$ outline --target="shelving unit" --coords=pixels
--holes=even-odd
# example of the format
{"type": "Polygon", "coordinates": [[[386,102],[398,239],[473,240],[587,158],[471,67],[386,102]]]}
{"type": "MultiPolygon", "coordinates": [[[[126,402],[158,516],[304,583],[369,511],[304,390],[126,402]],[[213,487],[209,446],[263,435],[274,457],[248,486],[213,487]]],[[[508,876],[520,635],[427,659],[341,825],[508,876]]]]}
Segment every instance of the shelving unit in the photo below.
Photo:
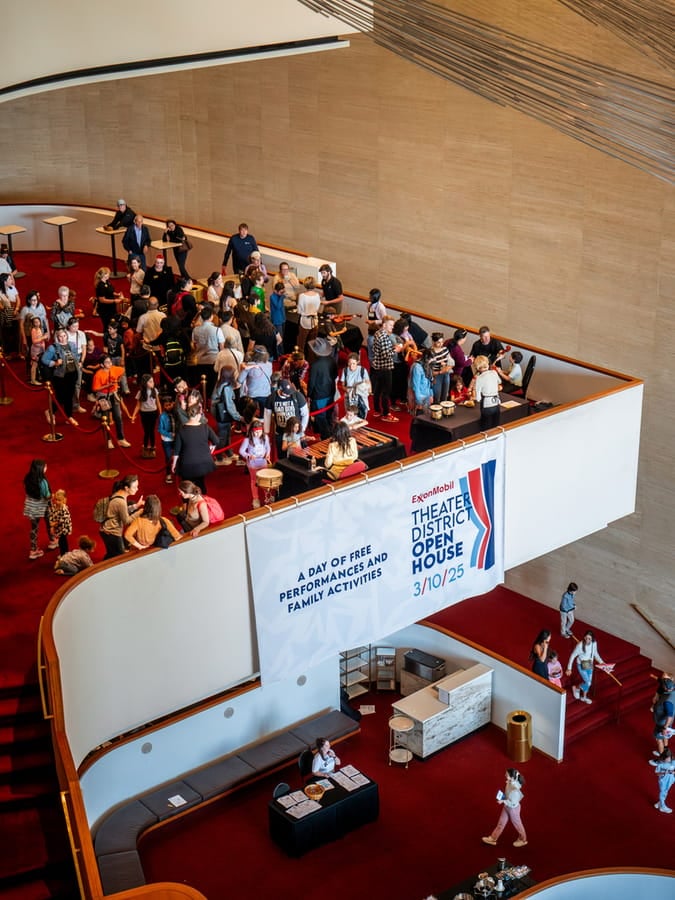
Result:
{"type": "Polygon", "coordinates": [[[350,700],[368,691],[370,687],[370,665],[371,651],[370,646],[363,646],[340,652],[340,685],[347,693],[350,700]]]}
{"type": "Polygon", "coordinates": [[[374,651],[374,676],[375,686],[378,691],[392,691],[396,690],[396,652],[394,647],[377,647],[374,651]]]}

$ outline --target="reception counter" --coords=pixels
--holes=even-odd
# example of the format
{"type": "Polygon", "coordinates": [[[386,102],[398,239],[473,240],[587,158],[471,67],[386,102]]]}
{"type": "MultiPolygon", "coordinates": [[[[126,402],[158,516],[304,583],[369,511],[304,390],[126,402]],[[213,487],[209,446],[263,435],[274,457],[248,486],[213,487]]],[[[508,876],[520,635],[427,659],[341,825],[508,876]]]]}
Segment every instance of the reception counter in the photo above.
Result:
{"type": "Polygon", "coordinates": [[[395,714],[401,714],[413,720],[414,728],[404,736],[406,747],[420,758],[427,757],[480,727],[490,721],[492,684],[492,669],[482,664],[475,664],[466,669],[460,670],[392,704],[395,714]]]}

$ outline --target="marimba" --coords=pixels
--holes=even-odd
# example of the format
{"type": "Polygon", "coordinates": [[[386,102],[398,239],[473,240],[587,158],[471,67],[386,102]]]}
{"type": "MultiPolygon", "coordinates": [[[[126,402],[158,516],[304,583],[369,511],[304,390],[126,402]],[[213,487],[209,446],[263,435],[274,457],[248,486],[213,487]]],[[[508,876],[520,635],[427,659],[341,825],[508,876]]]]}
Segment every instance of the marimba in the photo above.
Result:
{"type": "MultiPolygon", "coordinates": [[[[390,435],[366,427],[362,427],[352,432],[351,435],[356,440],[360,456],[362,450],[367,449],[381,448],[394,444],[396,439],[390,435]]],[[[311,463],[312,457],[316,462],[325,459],[332,438],[328,438],[310,445],[307,449],[310,456],[306,459],[307,467],[311,467],[311,463]]]]}

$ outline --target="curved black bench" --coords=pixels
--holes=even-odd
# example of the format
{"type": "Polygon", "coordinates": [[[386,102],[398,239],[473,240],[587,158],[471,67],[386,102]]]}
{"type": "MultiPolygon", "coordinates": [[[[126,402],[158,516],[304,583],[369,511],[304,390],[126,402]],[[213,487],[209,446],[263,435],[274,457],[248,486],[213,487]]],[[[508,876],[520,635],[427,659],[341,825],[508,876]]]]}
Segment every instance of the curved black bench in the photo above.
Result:
{"type": "Polygon", "coordinates": [[[360,729],[358,722],[336,709],[301,723],[288,730],[184,775],[182,779],[152,790],[115,809],[104,818],[96,830],[94,847],[105,896],[146,884],[137,848],[139,837],[150,827],[206,802],[211,801],[287,765],[298,758],[303,751],[315,746],[317,738],[324,737],[336,742],[358,733],[360,729]]]}

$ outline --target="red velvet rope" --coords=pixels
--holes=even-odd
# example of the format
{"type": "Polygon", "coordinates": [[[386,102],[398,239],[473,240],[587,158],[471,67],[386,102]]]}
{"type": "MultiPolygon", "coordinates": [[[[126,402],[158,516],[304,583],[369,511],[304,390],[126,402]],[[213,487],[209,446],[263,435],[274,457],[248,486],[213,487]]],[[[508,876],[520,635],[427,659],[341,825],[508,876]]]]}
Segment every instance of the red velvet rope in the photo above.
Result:
{"type": "Polygon", "coordinates": [[[22,388],[31,392],[36,392],[42,390],[42,386],[36,386],[27,384],[18,377],[11,367],[7,365],[6,359],[2,351],[0,349],[0,367],[9,372],[14,379],[22,388]]]}

